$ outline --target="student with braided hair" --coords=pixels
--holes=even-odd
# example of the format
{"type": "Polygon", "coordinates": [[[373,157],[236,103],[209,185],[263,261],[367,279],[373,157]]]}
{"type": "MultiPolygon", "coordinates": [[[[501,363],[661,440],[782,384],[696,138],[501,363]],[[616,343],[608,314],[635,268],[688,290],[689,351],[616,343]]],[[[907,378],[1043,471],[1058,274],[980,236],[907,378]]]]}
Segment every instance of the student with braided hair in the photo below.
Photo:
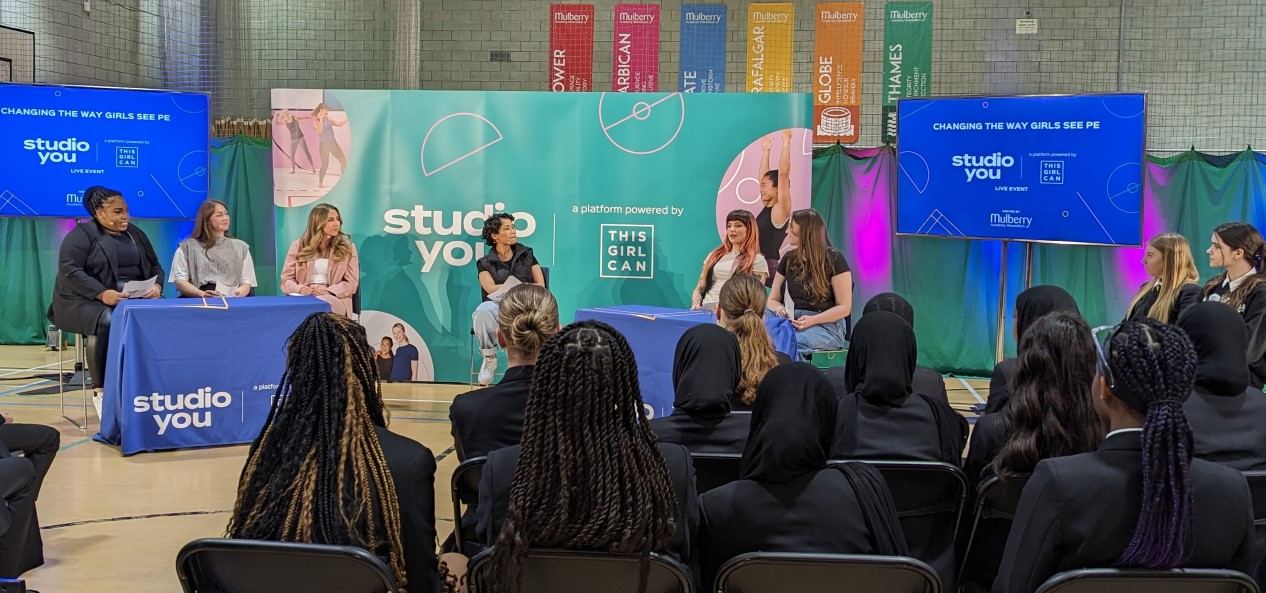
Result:
{"type": "Polygon", "coordinates": [[[688,329],[677,343],[673,368],[674,401],[672,414],[651,420],[650,424],[660,442],[680,444],[694,453],[742,453],[748,437],[751,416],[749,412],[732,412],[731,407],[741,380],[740,347],[734,335],[715,324],[701,324],[688,329]]]}
{"type": "Polygon", "coordinates": [[[1256,228],[1245,222],[1228,222],[1215,227],[1212,236],[1212,244],[1206,252],[1211,266],[1225,270],[1206,282],[1204,289],[1204,300],[1220,301],[1235,310],[1242,316],[1248,332],[1248,345],[1246,356],[1250,371],[1250,384],[1260,390],[1266,382],[1266,242],[1256,228]]]}
{"type": "Polygon", "coordinates": [[[1097,350],[1099,375],[1093,388],[1093,405],[1111,430],[1096,452],[1041,460],[1023,490],[994,589],[994,593],[1031,593],[1058,572],[1083,568],[1226,568],[1248,573],[1255,567],[1252,504],[1245,478],[1232,469],[1191,457],[1193,448],[1183,406],[1191,392],[1198,359],[1191,343],[1179,328],[1150,319],[1096,330],[1107,339],[1097,350]]]}
{"type": "Polygon", "coordinates": [[[359,546],[382,557],[395,574],[399,592],[426,593],[436,591],[440,583],[435,554],[434,481],[436,462],[430,450],[415,441],[388,431],[377,367],[363,327],[339,315],[318,312],[305,319],[290,338],[287,348],[287,364],[265,425],[251,447],[239,482],[237,499],[227,527],[227,536],[233,538],[359,546]]]}
{"type": "Polygon", "coordinates": [[[537,361],[527,401],[522,444],[490,452],[483,470],[479,493],[477,538],[485,545],[496,544],[492,555],[493,585],[488,591],[515,593],[523,554],[530,548],[555,548],[633,554],[663,553],[687,564],[695,559],[692,540],[699,521],[694,472],[687,449],[678,445],[658,443],[646,419],[633,354],[624,336],[609,326],[594,320],[572,323],[547,341],[537,361]]]}

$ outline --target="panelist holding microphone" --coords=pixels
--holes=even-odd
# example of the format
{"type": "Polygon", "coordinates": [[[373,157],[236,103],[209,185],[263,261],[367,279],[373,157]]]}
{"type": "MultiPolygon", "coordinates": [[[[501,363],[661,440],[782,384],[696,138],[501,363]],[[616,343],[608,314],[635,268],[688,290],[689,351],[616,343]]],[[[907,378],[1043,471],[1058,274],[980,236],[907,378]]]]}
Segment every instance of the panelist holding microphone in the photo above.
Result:
{"type": "Polygon", "coordinates": [[[154,278],[156,282],[138,298],[157,298],[161,296],[164,273],[149,239],[139,228],[130,226],[128,205],[119,191],[93,185],[84,192],[83,205],[93,219],[76,225],[64,239],[59,249],[59,269],[48,317],[53,324],[64,331],[95,337],[89,344],[87,359],[94,386],[94,402],[99,416],[101,411],[101,391],[105,381],[105,366],[113,308],[128,295],[123,292],[126,283],[154,278]]]}
{"type": "Polygon", "coordinates": [[[227,234],[230,220],[226,205],[219,200],[209,199],[202,204],[197,213],[192,235],[180,243],[173,260],[169,281],[173,282],[182,297],[216,297],[247,296],[257,283],[248,244],[227,234]],[[221,287],[225,292],[221,293],[217,286],[221,287]]]}
{"type": "Polygon", "coordinates": [[[497,365],[497,333],[500,297],[512,286],[521,283],[530,283],[545,287],[544,274],[531,249],[517,242],[517,232],[514,226],[514,216],[508,213],[497,213],[484,220],[482,237],[491,250],[477,261],[478,277],[483,294],[483,301],[473,312],[473,329],[484,359],[478,375],[478,383],[485,386],[491,384],[497,365]],[[514,277],[510,287],[505,285],[514,277]]]}

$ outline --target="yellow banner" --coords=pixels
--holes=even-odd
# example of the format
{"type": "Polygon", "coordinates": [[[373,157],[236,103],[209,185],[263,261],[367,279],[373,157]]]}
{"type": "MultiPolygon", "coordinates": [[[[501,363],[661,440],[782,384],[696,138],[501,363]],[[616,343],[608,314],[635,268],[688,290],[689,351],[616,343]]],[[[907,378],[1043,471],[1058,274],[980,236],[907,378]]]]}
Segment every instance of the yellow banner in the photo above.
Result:
{"type": "Polygon", "coordinates": [[[746,92],[768,92],[787,93],[792,92],[792,65],[794,26],[794,8],[792,3],[754,3],[749,5],[747,31],[747,65],[746,92]]]}
{"type": "Polygon", "coordinates": [[[818,143],[854,143],[858,141],[859,131],[863,37],[863,2],[819,2],[816,9],[816,28],[813,70],[814,116],[814,141],[818,143]]]}

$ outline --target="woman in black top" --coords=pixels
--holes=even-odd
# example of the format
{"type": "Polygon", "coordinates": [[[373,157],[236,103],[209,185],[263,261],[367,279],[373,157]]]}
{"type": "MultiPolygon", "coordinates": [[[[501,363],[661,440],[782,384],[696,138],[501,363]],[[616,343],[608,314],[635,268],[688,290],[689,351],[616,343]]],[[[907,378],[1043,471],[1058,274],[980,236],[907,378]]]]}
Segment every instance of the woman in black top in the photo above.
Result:
{"type": "Polygon", "coordinates": [[[1201,288],[1198,274],[1187,239],[1178,233],[1163,233],[1152,238],[1147,244],[1143,263],[1147,272],[1151,278],[1141,286],[1132,303],[1126,319],[1135,321],[1149,317],[1165,323],[1174,323],[1185,308],[1201,300],[1201,288]]]}
{"type": "Polygon", "coordinates": [[[703,583],[712,583],[720,566],[735,556],[754,551],[847,554],[908,555],[907,548],[890,491],[878,471],[864,464],[826,465],[835,428],[836,396],[820,371],[805,363],[793,363],[774,368],[760,385],[752,414],[751,433],[743,453],[741,479],[710,491],[701,496],[702,518],[699,535],[703,583]]]}
{"type": "Polygon", "coordinates": [[[740,350],[738,341],[730,332],[714,324],[701,324],[688,329],[677,344],[674,360],[673,379],[675,396],[672,415],[653,419],[650,424],[660,442],[680,444],[695,453],[742,453],[747,439],[751,415],[746,412],[731,412],[731,402],[735,397],[741,377],[740,350]]]}
{"type": "Polygon", "coordinates": [[[791,244],[796,247],[779,262],[770,296],[770,307],[774,314],[790,319],[795,329],[800,357],[806,359],[816,350],[841,350],[850,336],[849,319],[852,307],[852,276],[847,262],[842,253],[830,247],[827,241],[825,225],[820,215],[811,208],[794,212],[790,225],[791,244]]]}
{"type": "Polygon", "coordinates": [[[379,350],[375,354],[374,358],[378,367],[380,380],[389,382],[394,364],[393,339],[388,336],[384,336],[380,342],[379,350]]]}
{"type": "Polygon", "coordinates": [[[1250,384],[1260,389],[1266,381],[1266,243],[1256,228],[1244,222],[1230,222],[1218,226],[1213,230],[1211,247],[1207,251],[1211,267],[1225,270],[1209,280],[1204,287],[1204,299],[1222,302],[1238,312],[1243,318],[1248,334],[1246,357],[1250,372],[1250,384]]]}
{"type": "Polygon", "coordinates": [[[473,312],[473,330],[483,357],[483,362],[478,375],[479,385],[490,385],[498,365],[496,334],[499,303],[504,285],[512,277],[519,283],[534,284],[545,287],[544,273],[530,248],[518,243],[513,214],[497,213],[485,220],[482,236],[487,245],[491,248],[485,256],[477,260],[478,277],[484,300],[473,312]]]}
{"type": "Polygon", "coordinates": [[[62,330],[94,337],[95,345],[91,342],[87,358],[97,399],[105,382],[105,367],[113,307],[129,296],[121,292],[126,282],[155,278],[155,285],[139,298],[160,298],[163,286],[164,271],[147,236],[140,228],[130,225],[127,203],[119,191],[94,185],[84,191],[83,205],[93,219],[76,225],[63,241],[59,253],[59,271],[48,316],[51,322],[62,330]]]}
{"type": "Polygon", "coordinates": [[[757,172],[761,177],[759,190],[762,208],[756,216],[756,224],[761,254],[766,258],[768,271],[772,271],[778,269],[781,248],[788,235],[788,224],[792,211],[791,184],[790,174],[791,148],[790,143],[793,131],[788,129],[781,131],[782,143],[778,169],[770,169],[770,153],[773,141],[772,135],[761,139],[762,155],[757,172]]]}
{"type": "MultiPolygon", "coordinates": [[[[879,294],[871,298],[864,306],[863,315],[877,311],[886,311],[898,315],[910,325],[913,330],[914,323],[914,311],[912,306],[906,299],[894,293],[889,292],[879,294]]],[[[948,395],[942,375],[937,371],[920,366],[916,366],[913,381],[913,391],[919,393],[940,399],[948,403],[948,395]]]]}
{"type": "MultiPolygon", "coordinates": [[[[1018,345],[1023,343],[1023,337],[1028,328],[1038,319],[1052,312],[1061,311],[1080,314],[1077,304],[1071,295],[1061,287],[1050,285],[1039,285],[1027,289],[1018,295],[1015,303],[1014,324],[1014,336],[1018,345]]],[[[1013,374],[1016,362],[1015,358],[1008,358],[996,364],[991,376],[985,413],[995,413],[1001,411],[1008,398],[1008,383],[1013,374]]]]}

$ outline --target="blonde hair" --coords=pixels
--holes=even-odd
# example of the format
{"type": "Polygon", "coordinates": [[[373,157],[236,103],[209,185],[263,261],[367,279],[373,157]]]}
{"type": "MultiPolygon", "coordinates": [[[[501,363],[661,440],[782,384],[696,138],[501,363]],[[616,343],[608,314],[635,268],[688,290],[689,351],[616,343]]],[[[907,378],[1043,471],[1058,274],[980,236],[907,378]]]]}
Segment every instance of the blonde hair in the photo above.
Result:
{"type": "Polygon", "coordinates": [[[554,335],[560,327],[557,301],[550,291],[536,284],[523,283],[515,286],[508,290],[500,303],[498,325],[508,343],[508,347],[518,351],[523,356],[533,357],[537,355],[547,339],[554,335]]]}
{"type": "Polygon", "coordinates": [[[324,250],[320,248],[322,243],[326,238],[321,229],[329,219],[331,211],[341,216],[340,211],[333,205],[323,203],[317,205],[310,211],[305,231],[300,240],[300,248],[295,259],[300,262],[312,259],[323,253],[328,254],[330,259],[334,261],[340,261],[347,257],[351,250],[351,238],[345,233],[341,233],[332,239],[330,245],[324,250]]]}
{"type": "Polygon", "coordinates": [[[726,315],[722,322],[725,328],[734,334],[740,344],[742,375],[737,391],[745,404],[752,404],[756,396],[756,388],[770,370],[779,364],[772,340],[764,324],[763,318],[767,297],[765,286],[756,275],[742,274],[731,277],[723,286],[719,294],[718,309],[726,315]]]}
{"type": "MultiPolygon", "coordinates": [[[[1148,244],[1158,251],[1164,267],[1160,280],[1161,284],[1160,293],[1156,301],[1147,312],[1147,316],[1163,323],[1170,323],[1169,315],[1182,287],[1188,284],[1198,284],[1199,276],[1188,242],[1182,235],[1175,233],[1163,233],[1153,237],[1148,244]]],[[[1129,307],[1131,311],[1153,288],[1155,280],[1149,280],[1140,287],[1129,307]]]]}

